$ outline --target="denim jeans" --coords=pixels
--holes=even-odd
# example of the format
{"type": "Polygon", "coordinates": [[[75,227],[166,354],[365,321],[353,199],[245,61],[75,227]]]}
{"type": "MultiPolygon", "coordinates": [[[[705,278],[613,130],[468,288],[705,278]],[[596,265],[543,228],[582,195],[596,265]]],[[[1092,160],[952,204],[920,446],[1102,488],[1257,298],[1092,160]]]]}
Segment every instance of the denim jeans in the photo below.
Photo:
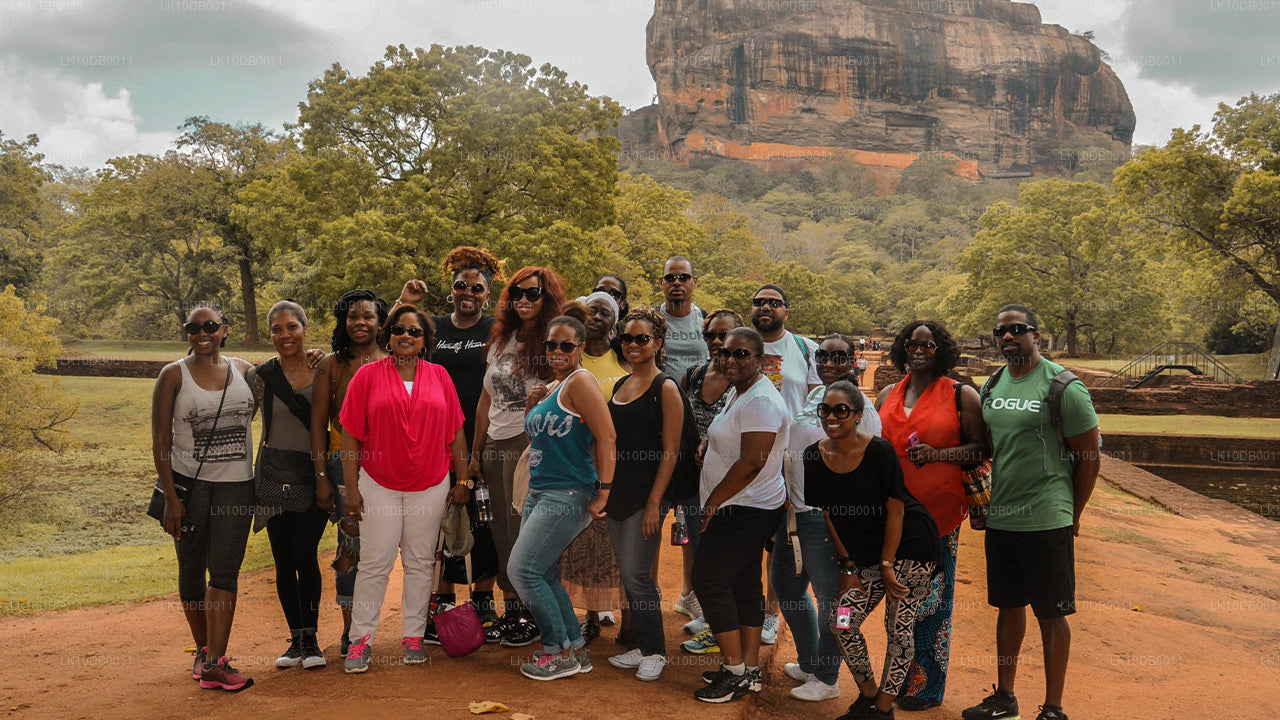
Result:
{"type": "Polygon", "coordinates": [[[839,581],[839,567],[833,556],[833,548],[822,511],[815,509],[797,513],[797,530],[803,562],[803,572],[797,577],[792,548],[787,545],[787,529],[785,521],[778,531],[770,569],[771,583],[795,643],[801,669],[828,684],[834,684],[838,681],[842,654],[827,622],[835,604],[839,581]],[[810,582],[817,601],[816,609],[809,592],[810,582]]]}
{"type": "MultiPolygon", "coordinates": [[[[661,610],[661,593],[652,574],[652,564],[662,539],[661,526],[652,538],[645,539],[642,532],[644,509],[632,513],[626,520],[609,519],[608,525],[630,609],[635,640],[643,655],[666,655],[665,636],[661,610]]],[[[660,521],[665,516],[667,507],[661,509],[660,521]]]]}
{"type": "Polygon", "coordinates": [[[523,511],[520,529],[508,562],[508,572],[516,591],[532,615],[540,631],[544,652],[557,653],[572,646],[581,647],[583,642],[579,625],[572,603],[560,579],[561,556],[572,540],[590,524],[591,518],[586,511],[587,504],[594,495],[590,489],[583,487],[571,489],[530,489],[523,511]]]}

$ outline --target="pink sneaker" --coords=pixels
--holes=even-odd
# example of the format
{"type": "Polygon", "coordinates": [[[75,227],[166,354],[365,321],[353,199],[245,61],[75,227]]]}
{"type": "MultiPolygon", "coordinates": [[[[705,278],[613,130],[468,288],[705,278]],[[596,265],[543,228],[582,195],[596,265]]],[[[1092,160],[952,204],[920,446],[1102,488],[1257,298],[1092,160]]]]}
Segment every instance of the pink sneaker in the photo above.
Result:
{"type": "Polygon", "coordinates": [[[207,659],[207,647],[202,646],[198,648],[194,655],[193,669],[192,674],[193,680],[198,681],[202,680],[202,672],[203,666],[207,659]]]}
{"type": "Polygon", "coordinates": [[[233,692],[237,692],[253,686],[253,679],[230,666],[228,657],[224,656],[219,658],[216,664],[206,663],[203,667],[199,686],[204,689],[219,689],[233,692]]]}

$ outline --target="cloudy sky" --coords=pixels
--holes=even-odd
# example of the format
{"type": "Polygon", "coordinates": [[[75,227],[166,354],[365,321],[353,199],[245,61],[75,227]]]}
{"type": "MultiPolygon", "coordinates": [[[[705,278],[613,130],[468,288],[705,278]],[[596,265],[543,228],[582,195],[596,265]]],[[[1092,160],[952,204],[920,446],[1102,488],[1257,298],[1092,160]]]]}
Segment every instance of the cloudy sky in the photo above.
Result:
{"type": "MultiPolygon", "coordinates": [[[[184,118],[198,114],[228,122],[261,122],[273,128],[294,119],[307,84],[335,60],[358,74],[380,57],[386,45],[474,44],[526,53],[538,63],[551,61],[575,79],[633,109],[651,103],[655,90],[645,63],[645,25],[653,9],[653,0],[0,0],[0,132],[11,138],[36,133],[49,162],[94,167],[119,154],[164,151],[184,118]]],[[[1138,117],[1136,143],[1162,143],[1173,127],[1208,124],[1216,105],[1251,92],[1280,92],[1280,0],[1039,0],[1044,19],[1079,33],[1091,29],[1127,88],[1138,117]]]]}

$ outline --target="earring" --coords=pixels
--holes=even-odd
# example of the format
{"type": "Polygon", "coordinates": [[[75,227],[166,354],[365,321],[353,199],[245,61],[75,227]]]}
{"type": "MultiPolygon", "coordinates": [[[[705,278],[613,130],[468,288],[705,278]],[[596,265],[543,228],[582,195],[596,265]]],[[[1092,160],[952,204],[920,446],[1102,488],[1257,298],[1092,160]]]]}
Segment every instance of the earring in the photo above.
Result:
{"type": "Polygon", "coordinates": [[[491,305],[491,301],[487,300],[486,301],[481,308],[486,311],[490,309],[491,305]]]}

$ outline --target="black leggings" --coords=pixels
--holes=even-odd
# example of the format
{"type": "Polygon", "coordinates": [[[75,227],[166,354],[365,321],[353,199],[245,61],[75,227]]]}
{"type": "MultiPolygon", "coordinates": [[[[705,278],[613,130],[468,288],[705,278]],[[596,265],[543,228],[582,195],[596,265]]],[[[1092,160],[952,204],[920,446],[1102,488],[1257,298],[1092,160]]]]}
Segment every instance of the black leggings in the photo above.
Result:
{"type": "Polygon", "coordinates": [[[304,512],[285,512],[271,518],[266,525],[275,564],[277,594],[290,630],[308,629],[313,630],[317,627],[321,590],[321,573],[317,557],[318,545],[328,522],[328,513],[314,505],[304,512]]]}
{"type": "Polygon", "coordinates": [[[184,530],[175,542],[179,568],[179,593],[182,601],[199,602],[205,600],[206,586],[232,593],[237,593],[239,570],[244,557],[255,504],[254,481],[230,482],[212,482],[192,479],[174,472],[174,481],[192,488],[184,509],[183,524],[184,530]]]}
{"type": "Polygon", "coordinates": [[[776,532],[784,517],[784,508],[768,510],[736,506],[719,509],[702,535],[692,569],[694,591],[703,610],[705,618],[714,633],[732,632],[742,627],[762,627],[765,613],[763,586],[761,578],[763,554],[766,541],[776,532]]]}

